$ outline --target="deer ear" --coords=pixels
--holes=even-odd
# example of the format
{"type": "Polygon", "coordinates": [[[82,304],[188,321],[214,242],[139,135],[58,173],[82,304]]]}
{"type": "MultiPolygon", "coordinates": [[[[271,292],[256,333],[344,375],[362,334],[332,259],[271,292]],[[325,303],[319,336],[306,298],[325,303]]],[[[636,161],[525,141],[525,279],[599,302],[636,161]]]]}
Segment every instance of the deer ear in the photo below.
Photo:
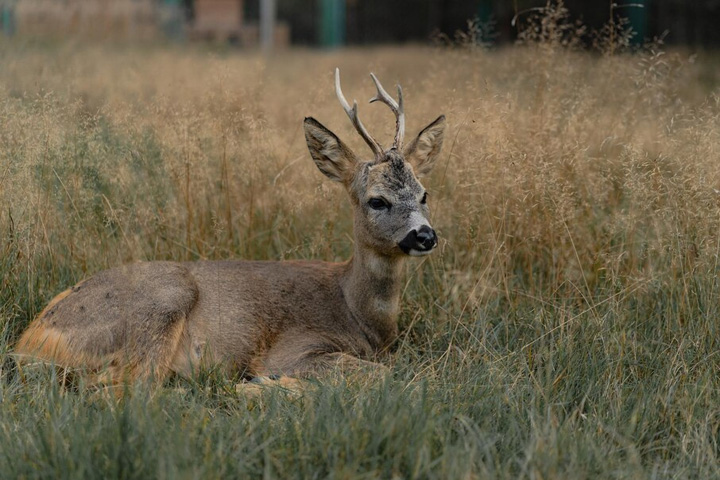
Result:
{"type": "Polygon", "coordinates": [[[319,122],[310,116],[304,119],[304,129],[306,141],[311,155],[319,170],[329,178],[334,181],[343,182],[349,181],[353,166],[357,161],[356,157],[352,151],[333,133],[319,122]]]}
{"type": "Polygon", "coordinates": [[[422,130],[419,134],[405,150],[404,154],[406,161],[412,164],[418,177],[422,177],[431,171],[442,147],[445,125],[445,116],[441,115],[434,121],[422,130]]]}

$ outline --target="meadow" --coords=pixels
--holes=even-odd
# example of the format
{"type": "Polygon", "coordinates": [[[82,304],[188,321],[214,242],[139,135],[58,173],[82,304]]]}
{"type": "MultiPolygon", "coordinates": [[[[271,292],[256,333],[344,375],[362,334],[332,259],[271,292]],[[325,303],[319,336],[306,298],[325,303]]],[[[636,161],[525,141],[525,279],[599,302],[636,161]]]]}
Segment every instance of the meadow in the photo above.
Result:
{"type": "Polygon", "coordinates": [[[358,48],[327,52],[295,49],[268,56],[222,48],[61,43],[1,40],[0,52],[0,366],[0,478],[720,478],[720,162],[720,64],[711,53],[694,54],[655,46],[629,53],[619,39],[600,41],[591,53],[576,46],[571,32],[543,26],[521,45],[485,50],[468,41],[452,47],[358,48]],[[449,120],[441,159],[425,184],[440,246],[432,256],[408,262],[398,337],[386,379],[316,382],[299,398],[274,388],[253,399],[235,392],[233,379],[212,370],[150,390],[133,385],[122,399],[100,395],[91,388],[62,389],[52,369],[20,378],[7,357],[20,332],[55,294],[99,270],[133,261],[242,258],[344,260],[352,253],[352,227],[346,194],[316,170],[305,145],[301,120],[311,115],[332,129],[358,153],[369,154],[334,97],[332,71],[340,66],[346,97],[358,99],[364,124],[386,144],[395,128],[388,109],[365,103],[374,93],[368,74],[374,71],[386,86],[403,85],[409,137],[443,112],[449,120]]]}

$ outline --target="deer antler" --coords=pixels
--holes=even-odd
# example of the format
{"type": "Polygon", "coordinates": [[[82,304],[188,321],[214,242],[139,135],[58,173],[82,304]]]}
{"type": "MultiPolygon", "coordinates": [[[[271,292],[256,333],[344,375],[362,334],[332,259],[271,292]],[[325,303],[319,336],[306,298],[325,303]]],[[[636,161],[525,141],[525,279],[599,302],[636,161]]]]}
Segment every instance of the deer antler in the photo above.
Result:
{"type": "Polygon", "coordinates": [[[392,148],[401,149],[404,136],[405,126],[405,118],[404,114],[402,90],[400,84],[397,85],[398,97],[398,103],[386,92],[377,78],[372,72],[370,75],[377,89],[377,95],[370,100],[370,104],[376,101],[380,101],[388,106],[396,116],[396,132],[392,148]]]}
{"type": "Polygon", "coordinates": [[[352,109],[341,91],[339,68],[336,68],[335,73],[335,88],[338,99],[355,128],[370,147],[377,158],[381,157],[383,152],[383,148],[368,132],[358,117],[357,108],[357,102],[354,101],[352,109]]]}

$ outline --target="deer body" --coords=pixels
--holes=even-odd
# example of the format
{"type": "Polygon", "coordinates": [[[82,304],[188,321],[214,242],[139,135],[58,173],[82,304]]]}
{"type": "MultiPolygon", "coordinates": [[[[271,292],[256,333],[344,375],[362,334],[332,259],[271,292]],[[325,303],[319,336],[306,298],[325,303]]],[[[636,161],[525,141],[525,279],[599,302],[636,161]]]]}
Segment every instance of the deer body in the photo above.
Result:
{"type": "Polygon", "coordinates": [[[350,195],[354,217],[355,247],[353,258],[343,264],[310,261],[264,262],[255,261],[147,262],[122,266],[99,273],[57,296],[24,332],[15,349],[20,359],[38,359],[69,367],[82,367],[107,373],[113,383],[122,378],[164,378],[170,371],[187,376],[200,366],[217,365],[248,378],[273,375],[309,376],[338,365],[350,367],[372,361],[390,345],[396,337],[401,289],[401,268],[406,256],[429,254],[438,242],[427,220],[426,192],[415,176],[429,171],[441,147],[444,124],[442,116],[423,130],[405,150],[401,152],[404,123],[401,92],[398,86],[399,104],[390,98],[374,76],[379,98],[396,113],[398,127],[393,147],[385,151],[366,131],[357,117],[357,104],[351,109],[342,95],[336,69],[336,90],[348,116],[376,155],[373,160],[364,163],[331,132],[313,118],[305,118],[305,134],[310,152],[318,168],[328,177],[343,184],[350,195]]]}
{"type": "Polygon", "coordinates": [[[204,262],[187,265],[200,291],[213,292],[200,298],[189,315],[184,342],[178,350],[171,369],[185,374],[206,354],[206,362],[225,365],[251,376],[278,374],[302,376],[323,368],[326,354],[345,353],[364,360],[371,360],[394,340],[396,333],[396,312],[378,309],[379,302],[366,302],[366,298],[384,298],[386,294],[373,288],[356,290],[352,281],[355,259],[348,263],[300,262],[283,262],[281,269],[276,262],[204,262]],[[238,272],[244,277],[238,282],[238,272]]]}

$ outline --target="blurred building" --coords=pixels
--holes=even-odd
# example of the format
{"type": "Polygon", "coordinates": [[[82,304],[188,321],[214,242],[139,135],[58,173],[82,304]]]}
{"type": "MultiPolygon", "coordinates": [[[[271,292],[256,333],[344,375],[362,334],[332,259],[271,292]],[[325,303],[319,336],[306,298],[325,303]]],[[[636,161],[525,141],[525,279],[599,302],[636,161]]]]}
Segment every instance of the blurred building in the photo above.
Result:
{"type": "MultiPolygon", "coordinates": [[[[0,29],[6,33],[24,36],[99,38],[123,40],[155,40],[168,37],[176,39],[207,40],[236,43],[245,46],[259,45],[261,33],[257,18],[246,18],[245,11],[256,11],[243,0],[0,0],[0,29]]],[[[275,14],[270,28],[271,43],[278,46],[290,45],[289,23],[278,19],[275,14]]]]}
{"type": "Polygon", "coordinates": [[[3,12],[3,29],[27,36],[55,36],[78,35],[91,38],[106,37],[147,40],[157,38],[159,34],[159,13],[153,0],[16,0],[12,2],[4,2],[3,12]]]}
{"type": "MultiPolygon", "coordinates": [[[[246,6],[244,0],[195,0],[188,3],[185,18],[190,39],[198,39],[233,42],[245,46],[257,46],[261,40],[261,30],[257,19],[247,19],[245,14],[246,6]]],[[[282,47],[290,45],[290,30],[288,22],[280,21],[273,14],[274,20],[270,27],[273,45],[282,47]]]]}

